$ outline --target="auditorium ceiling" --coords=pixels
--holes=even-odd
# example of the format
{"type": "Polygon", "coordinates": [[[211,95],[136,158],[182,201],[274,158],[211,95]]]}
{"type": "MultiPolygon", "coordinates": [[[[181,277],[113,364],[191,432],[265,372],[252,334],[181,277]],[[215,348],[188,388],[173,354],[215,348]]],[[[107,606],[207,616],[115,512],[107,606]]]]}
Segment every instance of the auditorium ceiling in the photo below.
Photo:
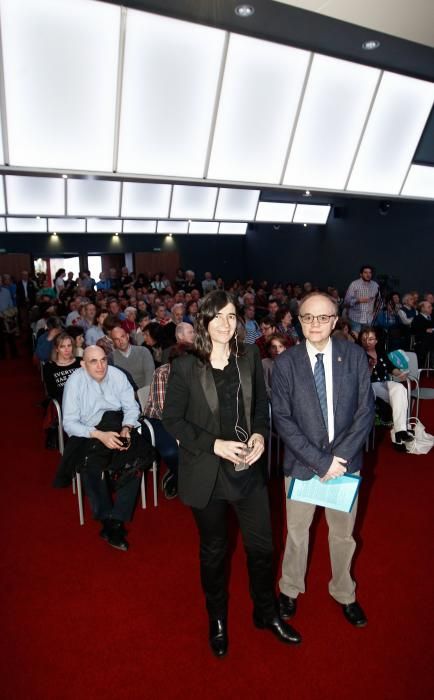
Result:
{"type": "Polygon", "coordinates": [[[1,125],[0,164],[0,230],[17,233],[61,231],[84,232],[243,234],[251,221],[325,223],[332,204],[348,197],[387,199],[434,199],[434,3],[429,0],[372,2],[354,3],[335,0],[255,0],[245,4],[228,0],[130,0],[126,2],[90,0],[0,0],[1,45],[0,68],[0,111],[1,125]]]}

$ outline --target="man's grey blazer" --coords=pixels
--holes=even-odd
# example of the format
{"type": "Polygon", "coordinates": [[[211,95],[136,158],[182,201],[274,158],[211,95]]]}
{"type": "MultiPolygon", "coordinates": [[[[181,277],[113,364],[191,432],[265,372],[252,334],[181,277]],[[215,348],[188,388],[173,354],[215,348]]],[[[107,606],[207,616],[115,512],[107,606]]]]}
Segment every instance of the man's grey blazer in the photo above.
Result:
{"type": "Polygon", "coordinates": [[[362,466],[363,448],[373,424],[374,414],[374,396],[372,391],[366,354],[359,346],[347,341],[332,338],[333,407],[334,413],[334,439],[330,444],[317,394],[312,370],[305,341],[281,354],[275,359],[272,376],[272,404],[274,425],[284,443],[284,474],[307,481],[315,475],[324,476],[330,467],[334,456],[346,459],[348,473],[359,471],[362,466]]]}

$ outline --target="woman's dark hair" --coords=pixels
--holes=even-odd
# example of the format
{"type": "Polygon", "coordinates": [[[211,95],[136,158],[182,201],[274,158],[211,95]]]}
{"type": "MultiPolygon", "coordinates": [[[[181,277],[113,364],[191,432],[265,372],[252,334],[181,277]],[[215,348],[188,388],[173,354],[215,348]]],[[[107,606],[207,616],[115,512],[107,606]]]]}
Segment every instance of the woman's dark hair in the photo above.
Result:
{"type": "Polygon", "coordinates": [[[371,334],[375,335],[375,336],[378,342],[380,339],[378,331],[378,329],[374,327],[368,326],[363,326],[360,331],[358,336],[357,343],[362,346],[362,341],[364,336],[371,334]]]}
{"type": "MultiPolygon", "coordinates": [[[[286,313],[291,313],[290,309],[289,307],[285,305],[286,306],[282,306],[276,311],[275,316],[275,324],[278,325],[282,322],[283,318],[288,314],[286,313]]],[[[291,316],[292,318],[292,313],[291,316]]]]}
{"type": "Polygon", "coordinates": [[[85,334],[84,328],[78,325],[74,326],[70,326],[66,327],[66,333],[73,338],[74,342],[79,336],[84,336],[85,334]]]}
{"type": "MultiPolygon", "coordinates": [[[[195,325],[196,335],[194,343],[194,347],[197,355],[204,361],[209,361],[212,349],[212,342],[208,330],[208,325],[225,306],[232,303],[234,307],[238,323],[242,322],[242,318],[240,314],[239,308],[234,297],[230,293],[223,290],[216,290],[207,294],[203,299],[197,316],[195,325]]],[[[238,355],[244,354],[244,345],[237,336],[236,330],[234,336],[230,339],[229,344],[231,353],[238,355]]]]}

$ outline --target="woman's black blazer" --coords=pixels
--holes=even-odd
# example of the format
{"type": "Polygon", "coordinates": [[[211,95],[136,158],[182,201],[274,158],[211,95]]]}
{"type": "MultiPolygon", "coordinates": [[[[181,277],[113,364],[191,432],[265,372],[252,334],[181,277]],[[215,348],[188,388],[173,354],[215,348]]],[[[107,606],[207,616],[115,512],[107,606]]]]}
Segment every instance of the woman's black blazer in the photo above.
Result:
{"type": "MultiPolygon", "coordinates": [[[[210,363],[201,361],[196,355],[189,354],[175,359],[172,364],[162,417],[164,426],[179,442],[179,466],[178,489],[181,500],[186,504],[201,509],[207,505],[215,484],[219,467],[219,458],[214,453],[214,442],[220,435],[220,417],[217,393],[210,363]]],[[[245,354],[238,357],[245,413],[249,435],[257,432],[266,438],[269,418],[269,409],[260,357],[257,347],[253,345],[245,345],[245,354]]],[[[258,462],[255,468],[263,468],[258,462]]]]}

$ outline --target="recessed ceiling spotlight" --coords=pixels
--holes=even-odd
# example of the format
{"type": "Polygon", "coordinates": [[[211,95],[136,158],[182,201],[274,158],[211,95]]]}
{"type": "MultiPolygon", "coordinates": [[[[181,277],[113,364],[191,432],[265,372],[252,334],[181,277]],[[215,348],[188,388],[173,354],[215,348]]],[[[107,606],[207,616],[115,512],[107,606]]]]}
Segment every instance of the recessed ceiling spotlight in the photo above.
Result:
{"type": "Polygon", "coordinates": [[[306,227],[307,227],[307,223],[304,223],[303,226],[306,227]]]}
{"type": "Polygon", "coordinates": [[[117,233],[116,231],[114,234],[115,237],[118,237],[119,235],[118,231],[117,233]]]}
{"type": "Polygon", "coordinates": [[[362,49],[369,51],[375,50],[376,49],[380,47],[380,42],[377,40],[369,40],[362,43],[362,49]]]}
{"type": "Polygon", "coordinates": [[[254,14],[255,10],[255,9],[252,5],[246,4],[242,4],[235,7],[234,11],[236,15],[242,18],[246,18],[250,17],[254,14]]]}
{"type": "Polygon", "coordinates": [[[310,190],[306,190],[303,194],[303,197],[310,197],[312,196],[310,190]]]}
{"type": "Polygon", "coordinates": [[[52,236],[55,237],[57,237],[57,232],[52,232],[52,236]]]}
{"type": "Polygon", "coordinates": [[[37,220],[40,220],[41,217],[38,215],[35,217],[37,220]]]}
{"type": "Polygon", "coordinates": [[[62,178],[65,179],[69,178],[68,177],[68,175],[66,174],[62,174],[62,178]]]}

